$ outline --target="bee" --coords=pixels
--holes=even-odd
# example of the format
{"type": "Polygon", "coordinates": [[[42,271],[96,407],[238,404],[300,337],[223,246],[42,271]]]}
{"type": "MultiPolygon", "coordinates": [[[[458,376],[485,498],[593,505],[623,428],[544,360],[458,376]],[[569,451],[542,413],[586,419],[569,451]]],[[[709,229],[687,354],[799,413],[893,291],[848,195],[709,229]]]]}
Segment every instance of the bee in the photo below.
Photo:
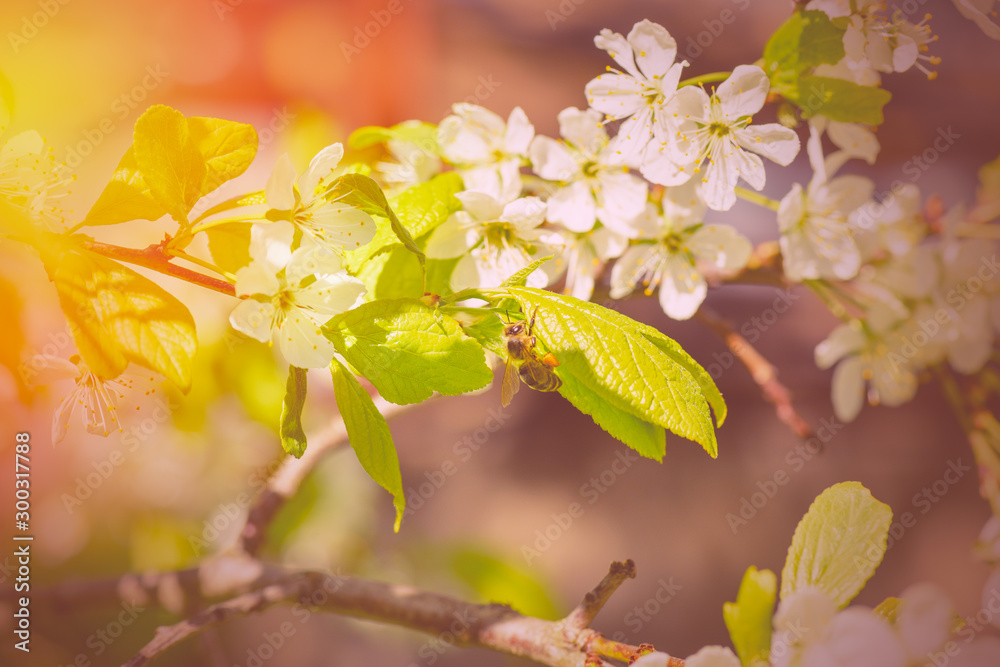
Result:
{"type": "Polygon", "coordinates": [[[541,356],[536,349],[536,337],[532,334],[537,307],[531,313],[530,321],[506,322],[503,331],[507,353],[507,357],[502,384],[501,399],[502,406],[507,407],[519,389],[521,379],[528,386],[538,391],[549,392],[557,390],[562,383],[552,370],[560,364],[551,353],[541,356]]]}

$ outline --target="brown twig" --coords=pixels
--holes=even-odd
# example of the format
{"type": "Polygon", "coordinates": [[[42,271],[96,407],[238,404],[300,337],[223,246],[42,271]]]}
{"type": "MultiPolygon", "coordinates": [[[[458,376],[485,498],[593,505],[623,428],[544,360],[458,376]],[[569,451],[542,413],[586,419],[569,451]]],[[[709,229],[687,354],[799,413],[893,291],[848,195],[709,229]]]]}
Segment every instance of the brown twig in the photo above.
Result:
{"type": "Polygon", "coordinates": [[[165,251],[164,243],[153,244],[143,249],[128,248],[85,239],[79,239],[80,247],[95,253],[120,261],[151,269],[230,296],[235,296],[235,286],[225,281],[207,276],[193,270],[172,264],[173,257],[165,251]]]}
{"type": "MultiPolygon", "coordinates": [[[[469,603],[446,596],[398,585],[313,572],[293,572],[280,579],[212,606],[184,621],[158,630],[154,638],[126,663],[124,667],[141,667],[175,644],[222,621],[260,611],[278,604],[297,604],[307,609],[372,620],[413,629],[459,646],[484,648],[525,658],[541,664],[556,667],[583,667],[589,658],[594,665],[594,656],[628,660],[653,650],[647,645],[636,647],[609,641],[592,629],[574,627],[580,616],[575,611],[562,621],[549,621],[520,614],[506,605],[469,603]]],[[[623,579],[619,574],[610,575],[594,590],[608,596],[623,579]]],[[[612,564],[611,571],[635,571],[630,562],[612,564]]],[[[670,667],[682,667],[684,662],[672,657],[670,667]]]]}
{"type": "Polygon", "coordinates": [[[726,345],[736,358],[742,362],[767,399],[774,404],[778,418],[784,423],[799,437],[804,439],[813,436],[813,430],[799,414],[792,403],[789,391],[777,378],[774,366],[766,359],[741,335],[737,332],[723,319],[717,316],[703,306],[694,317],[713,331],[726,345]]]}
{"type": "Polygon", "coordinates": [[[586,594],[580,604],[566,617],[565,622],[568,628],[581,629],[588,628],[594,619],[615,591],[628,579],[635,578],[635,565],[631,559],[624,562],[613,562],[608,573],[598,585],[586,594]]]}

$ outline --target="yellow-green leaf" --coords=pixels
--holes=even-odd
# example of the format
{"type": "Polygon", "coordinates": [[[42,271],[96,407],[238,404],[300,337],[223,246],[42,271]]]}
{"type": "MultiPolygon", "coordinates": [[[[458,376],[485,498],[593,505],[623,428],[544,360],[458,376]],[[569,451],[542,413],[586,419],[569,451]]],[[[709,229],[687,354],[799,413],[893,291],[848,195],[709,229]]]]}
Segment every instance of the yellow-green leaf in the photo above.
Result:
{"type": "Polygon", "coordinates": [[[736,602],[728,602],[724,604],[724,620],[737,653],[744,667],[766,667],[771,646],[772,618],[776,602],[777,580],[775,574],[769,570],[759,570],[752,566],[746,572],[739,589],[736,602]]]}
{"type": "Polygon", "coordinates": [[[206,162],[189,128],[188,121],[180,112],[162,104],[150,108],[136,121],[133,138],[133,148],[139,169],[154,198],[178,221],[187,223],[187,214],[202,195],[202,187],[206,180],[207,168],[206,162]]]}
{"type": "Polygon", "coordinates": [[[307,370],[290,365],[285,394],[282,406],[279,429],[282,447],[289,455],[299,458],[305,453],[307,441],[301,422],[301,417],[307,394],[307,370]]]}
{"type": "Polygon", "coordinates": [[[135,157],[134,150],[130,147],[119,163],[109,182],[85,218],[84,224],[89,226],[108,225],[135,220],[156,220],[166,214],[167,210],[154,197],[139,170],[135,157]]]}
{"type": "Polygon", "coordinates": [[[249,252],[251,224],[237,222],[223,224],[211,227],[205,230],[211,255],[217,266],[224,271],[234,273],[241,268],[249,265],[251,257],[249,252]]]}
{"type": "Polygon", "coordinates": [[[194,142],[205,161],[206,172],[200,191],[201,196],[208,194],[224,183],[242,174],[252,162],[256,154],[258,146],[258,135],[251,125],[215,118],[193,117],[187,119],[189,131],[194,142]]]}
{"type": "Polygon", "coordinates": [[[51,271],[63,310],[69,321],[82,356],[95,373],[106,378],[114,378],[122,372],[129,361],[159,372],[186,391],[190,386],[193,358],[197,345],[194,321],[188,309],[178,300],[155,283],[119,263],[92,253],[70,252],[60,256],[57,266],[51,271]]]}

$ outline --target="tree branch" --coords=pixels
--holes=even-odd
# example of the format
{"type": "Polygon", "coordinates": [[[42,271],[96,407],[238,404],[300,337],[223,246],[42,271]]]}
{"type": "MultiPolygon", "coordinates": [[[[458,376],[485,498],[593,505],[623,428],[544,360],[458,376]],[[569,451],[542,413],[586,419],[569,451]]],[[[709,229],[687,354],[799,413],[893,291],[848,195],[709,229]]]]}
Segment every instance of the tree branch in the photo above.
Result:
{"type": "MultiPolygon", "coordinates": [[[[562,621],[549,621],[520,614],[506,605],[469,603],[449,597],[404,586],[313,572],[293,572],[258,588],[212,606],[184,621],[158,630],[154,638],[126,663],[125,667],[141,667],[177,643],[222,621],[260,611],[279,604],[298,604],[305,608],[406,627],[435,637],[441,642],[460,646],[484,648],[529,659],[553,667],[582,667],[586,664],[601,664],[601,656],[627,661],[652,650],[650,645],[635,647],[609,641],[588,627],[578,627],[582,617],[577,609],[562,621]]],[[[585,599],[581,606],[593,610],[592,596],[606,600],[624,579],[634,575],[634,563],[612,563],[609,575],[585,599]]],[[[673,667],[683,667],[683,661],[674,658],[669,664],[673,667]]]]}
{"type": "Polygon", "coordinates": [[[813,436],[813,431],[809,425],[799,414],[792,403],[789,391],[777,378],[774,366],[757,351],[743,336],[738,333],[723,319],[717,316],[703,306],[696,314],[695,318],[714,332],[726,345],[736,358],[740,360],[749,371],[754,381],[760,388],[767,400],[774,404],[778,418],[785,424],[799,437],[804,439],[813,436]]]}
{"type": "Polygon", "coordinates": [[[635,566],[633,560],[627,560],[623,563],[616,562],[611,565],[608,573],[596,587],[587,593],[579,605],[566,617],[565,622],[569,628],[582,629],[589,627],[597,615],[616,590],[628,579],[635,578],[635,566]]]}
{"type": "Polygon", "coordinates": [[[225,281],[210,277],[190,269],[175,265],[170,261],[174,258],[164,251],[164,243],[153,244],[143,249],[128,248],[75,237],[81,248],[120,261],[144,267],[231,296],[235,296],[235,286],[225,281]]]}

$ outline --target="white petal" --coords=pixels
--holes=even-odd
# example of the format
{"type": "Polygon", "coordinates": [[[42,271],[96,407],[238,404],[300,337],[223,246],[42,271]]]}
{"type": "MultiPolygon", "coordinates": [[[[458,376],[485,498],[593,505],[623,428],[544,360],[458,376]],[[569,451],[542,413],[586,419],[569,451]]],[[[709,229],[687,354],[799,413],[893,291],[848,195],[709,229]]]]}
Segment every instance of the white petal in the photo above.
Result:
{"type": "Polygon", "coordinates": [[[576,298],[583,300],[589,300],[592,295],[595,282],[595,274],[599,267],[599,263],[590,244],[585,242],[577,243],[573,251],[568,254],[567,276],[565,292],[576,298]]]}
{"type": "Polygon", "coordinates": [[[648,101],[644,96],[646,88],[641,82],[631,76],[612,72],[607,72],[592,79],[585,87],[585,93],[590,106],[594,109],[615,119],[625,118],[648,106],[648,101]]]}
{"type": "Polygon", "coordinates": [[[647,268],[652,268],[651,264],[658,251],[657,246],[653,244],[642,244],[629,247],[614,264],[610,279],[610,296],[616,300],[632,292],[637,285],[642,274],[647,268]]]}
{"type": "Polygon", "coordinates": [[[668,667],[670,656],[667,654],[655,652],[647,654],[641,657],[633,663],[631,667],[668,667]]]}
{"type": "Polygon", "coordinates": [[[800,149],[800,141],[797,134],[792,130],[776,123],[760,125],[751,125],[735,133],[738,142],[744,148],[764,156],[782,166],[787,166],[793,161],[800,149]]]}
{"type": "Polygon", "coordinates": [[[548,137],[536,136],[532,142],[530,148],[530,158],[534,172],[543,179],[554,181],[569,181],[578,178],[581,174],[580,166],[562,143],[548,137]]]}
{"type": "MultiPolygon", "coordinates": [[[[480,266],[473,254],[466,254],[459,260],[454,269],[450,279],[450,285],[453,291],[457,292],[467,288],[486,287],[484,277],[480,272],[480,266]]],[[[499,284],[498,280],[495,284],[499,284]]]]}
{"type": "Polygon", "coordinates": [[[851,156],[863,159],[870,164],[874,164],[880,148],[877,138],[873,132],[861,124],[830,121],[827,130],[828,135],[833,143],[851,156]]]}
{"type": "Polygon", "coordinates": [[[468,213],[459,212],[452,215],[431,233],[425,250],[426,256],[432,259],[449,259],[466,254],[481,238],[480,229],[469,224],[468,213]]]}
{"type": "Polygon", "coordinates": [[[596,203],[588,185],[584,182],[580,181],[559,190],[548,199],[548,219],[552,222],[561,224],[568,230],[579,233],[588,231],[593,228],[596,218],[596,203]]]}
{"type": "Polygon", "coordinates": [[[492,222],[498,220],[503,210],[503,205],[494,197],[482,191],[467,190],[462,192],[456,193],[456,197],[462,203],[464,210],[471,215],[473,220],[481,222],[492,222]]]}
{"type": "Polygon", "coordinates": [[[606,225],[620,230],[627,227],[629,221],[643,212],[648,196],[648,185],[641,179],[629,173],[617,172],[602,172],[597,176],[598,186],[597,194],[598,202],[597,216],[606,225]]]}
{"type": "Polygon", "coordinates": [[[896,619],[896,626],[909,656],[916,662],[942,646],[951,633],[951,625],[956,612],[948,596],[938,587],[929,583],[913,585],[904,592],[896,619]]]}
{"type": "Polygon", "coordinates": [[[733,227],[728,225],[709,225],[701,228],[689,238],[688,245],[692,252],[698,260],[709,262],[718,268],[731,271],[740,269],[745,266],[753,250],[751,242],[733,227]]]}
{"type": "Polygon", "coordinates": [[[268,343],[271,339],[271,327],[275,312],[274,306],[270,303],[263,303],[250,299],[244,299],[235,307],[230,316],[230,323],[233,328],[261,342],[268,343]]]}
{"type": "Polygon", "coordinates": [[[653,183],[668,186],[680,185],[689,181],[694,175],[694,163],[690,161],[686,162],[679,162],[674,152],[663,146],[650,145],[645,152],[640,171],[644,177],[653,183]]]}
{"type": "Polygon", "coordinates": [[[627,39],[619,33],[613,32],[607,29],[603,29],[598,36],[595,37],[594,42],[597,47],[607,52],[627,73],[637,78],[641,78],[642,75],[637,68],[634,63],[632,48],[627,39]]]}
{"type": "Polygon", "coordinates": [[[802,187],[797,182],[788,193],[784,196],[780,202],[777,214],[777,219],[780,231],[783,233],[789,232],[799,226],[803,219],[806,213],[806,201],[802,187]]]}
{"type": "Polygon", "coordinates": [[[235,289],[237,296],[247,296],[257,294],[271,296],[277,294],[280,288],[280,283],[273,268],[265,263],[252,261],[249,265],[238,270],[235,276],[236,280],[235,289]]]}
{"type": "Polygon", "coordinates": [[[739,171],[735,161],[720,156],[717,160],[708,164],[703,181],[704,185],[702,191],[705,201],[709,208],[720,211],[729,210],[736,203],[735,189],[739,176],[739,171]]]}
{"type": "Polygon", "coordinates": [[[628,238],[624,235],[618,233],[607,227],[603,227],[596,230],[590,235],[589,240],[595,251],[597,258],[604,261],[620,256],[628,246],[628,238]]]}
{"type": "Polygon", "coordinates": [[[294,186],[297,174],[287,153],[278,159],[265,187],[265,195],[268,206],[277,210],[292,210],[295,206],[294,186]]]}
{"type": "MultiPolygon", "coordinates": [[[[1000,637],[980,635],[970,643],[960,645],[960,652],[948,662],[948,667],[996,667],[997,661],[997,656],[1000,656],[1000,637]]],[[[993,39],[1000,39],[1000,29],[998,35],[993,39]]],[[[994,615],[994,621],[998,618],[994,615]]]]}
{"type": "Polygon", "coordinates": [[[622,123],[612,143],[617,163],[634,164],[640,160],[645,149],[653,139],[653,121],[654,113],[652,107],[644,105],[633,115],[622,123]]]}
{"type": "Polygon", "coordinates": [[[592,109],[580,110],[575,107],[570,107],[561,111],[558,116],[561,136],[567,141],[571,143],[578,149],[595,155],[608,142],[608,136],[602,124],[602,114],[592,109]]]}
{"type": "Polygon", "coordinates": [[[677,255],[673,255],[668,260],[667,266],[664,268],[662,281],[659,287],[659,301],[663,310],[669,317],[679,320],[686,320],[694,315],[707,295],[707,284],[699,272],[685,259],[677,255]]]}
{"type": "Polygon", "coordinates": [[[629,33],[627,39],[633,53],[635,61],[645,78],[650,80],[663,78],[674,62],[677,51],[677,43],[665,28],[648,20],[644,20],[635,24],[629,33]]]}
{"type": "Polygon", "coordinates": [[[375,223],[371,216],[360,209],[334,201],[321,201],[310,208],[310,220],[320,231],[315,238],[322,244],[327,244],[347,250],[353,250],[370,242],[374,237],[377,231],[375,223]]]}
{"type": "Polygon", "coordinates": [[[860,330],[846,324],[836,327],[827,338],[816,346],[814,355],[816,365],[822,370],[830,367],[845,356],[849,354],[856,354],[863,348],[865,341],[864,335],[860,330]]]}
{"type": "Polygon", "coordinates": [[[252,261],[270,267],[274,273],[287,265],[292,253],[291,247],[296,230],[293,224],[285,220],[257,223],[252,225],[249,252],[252,261]]]}
{"type": "Polygon", "coordinates": [[[836,415],[841,421],[848,422],[853,421],[860,411],[865,397],[865,384],[863,376],[864,362],[858,357],[850,357],[837,365],[833,375],[832,388],[832,400],[836,415]]]}
{"type": "MultiPolygon", "coordinates": [[[[849,665],[853,667],[903,667],[907,661],[900,644],[888,622],[873,612],[863,608],[852,607],[839,613],[830,624],[830,635],[827,645],[839,665],[849,665]]],[[[804,664],[810,664],[808,653],[804,657],[804,664]]]]}
{"type": "Polygon", "coordinates": [[[527,154],[529,146],[534,136],[534,127],[529,121],[524,111],[520,107],[516,107],[510,112],[504,137],[504,149],[506,154],[512,156],[523,156],[527,154]]]}
{"type": "Polygon", "coordinates": [[[366,288],[362,281],[349,275],[343,271],[333,274],[321,275],[317,280],[306,287],[295,292],[295,304],[310,312],[304,313],[318,324],[325,324],[333,316],[352,309],[362,303],[366,288]]]}
{"type": "Polygon", "coordinates": [[[293,307],[288,311],[278,333],[279,347],[283,356],[291,365],[301,368],[322,368],[327,366],[331,363],[335,350],[333,343],[323,336],[319,326],[297,308],[293,307]]]}
{"type": "Polygon", "coordinates": [[[51,436],[53,445],[59,444],[63,439],[68,431],[69,427],[69,423],[74,407],[78,404],[77,391],[74,390],[72,393],[64,398],[57,407],[53,415],[53,420],[51,432],[51,436]]]}
{"type": "Polygon", "coordinates": [[[685,659],[685,663],[686,667],[740,667],[740,662],[732,650],[726,647],[716,646],[707,646],[685,659]]]}
{"type": "Polygon", "coordinates": [[[751,187],[758,191],[764,188],[766,176],[762,160],[757,156],[747,151],[736,148],[732,154],[732,158],[736,165],[740,175],[751,187]]]}
{"type": "Polygon", "coordinates": [[[304,200],[311,201],[315,196],[316,188],[320,181],[330,176],[339,164],[344,154],[344,149],[342,143],[335,143],[321,150],[311,161],[308,167],[299,180],[300,192],[304,200]]]}
{"type": "Polygon", "coordinates": [[[758,112],[763,107],[769,88],[769,81],[767,76],[761,68],[750,65],[740,65],[735,68],[732,73],[719,87],[716,94],[721,104],[726,122],[732,123],[744,116],[750,116],[758,112]]]}
{"type": "Polygon", "coordinates": [[[292,255],[286,268],[285,279],[289,286],[297,286],[305,277],[317,274],[331,274],[339,272],[342,267],[341,261],[338,255],[327,248],[319,245],[308,247],[300,247],[292,255]]]}
{"type": "Polygon", "coordinates": [[[504,206],[503,211],[499,218],[500,221],[509,223],[521,231],[534,228],[542,224],[546,216],[546,203],[538,197],[531,196],[514,200],[504,206]]]}

